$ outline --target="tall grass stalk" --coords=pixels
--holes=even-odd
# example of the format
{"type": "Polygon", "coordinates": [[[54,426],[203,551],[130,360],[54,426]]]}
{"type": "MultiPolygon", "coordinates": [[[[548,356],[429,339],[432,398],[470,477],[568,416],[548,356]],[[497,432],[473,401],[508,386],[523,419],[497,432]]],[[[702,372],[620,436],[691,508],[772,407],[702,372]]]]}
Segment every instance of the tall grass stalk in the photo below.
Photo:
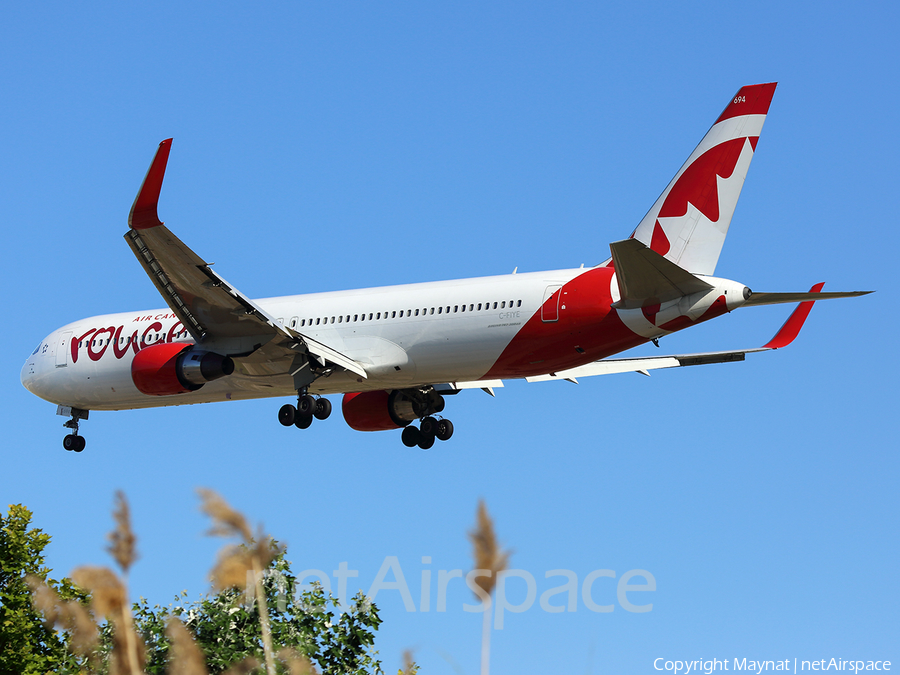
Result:
{"type": "Polygon", "coordinates": [[[473,570],[482,572],[473,579],[478,589],[475,593],[482,602],[484,613],[482,635],[481,675],[489,675],[491,620],[493,605],[492,594],[497,582],[498,574],[508,568],[510,552],[502,550],[495,534],[493,522],[482,499],[478,505],[475,528],[467,534],[473,546],[473,570]]]}
{"type": "Polygon", "coordinates": [[[258,606],[267,675],[276,675],[275,659],[267,606],[263,585],[263,572],[270,562],[281,551],[260,527],[255,541],[244,516],[233,508],[217,493],[209,489],[201,488],[197,491],[201,499],[201,510],[213,519],[214,527],[207,533],[214,536],[237,536],[243,540],[243,547],[228,547],[220,552],[220,560],[211,573],[213,585],[220,590],[230,587],[240,588],[246,582],[248,572],[253,574],[255,598],[258,606]]]}

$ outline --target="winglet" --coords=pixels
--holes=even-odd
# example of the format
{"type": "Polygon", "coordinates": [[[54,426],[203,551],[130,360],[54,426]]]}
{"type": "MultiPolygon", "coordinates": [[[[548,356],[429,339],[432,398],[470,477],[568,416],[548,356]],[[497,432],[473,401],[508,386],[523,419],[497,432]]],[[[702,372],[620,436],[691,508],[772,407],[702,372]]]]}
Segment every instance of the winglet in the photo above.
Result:
{"type": "Polygon", "coordinates": [[[158,218],[157,209],[158,201],[170,151],[172,139],[170,138],[161,142],[133,204],[128,219],[129,226],[133,229],[145,229],[159,226],[163,224],[158,218]]]}
{"type": "MultiPolygon", "coordinates": [[[[796,338],[800,331],[812,308],[814,301],[804,301],[799,304],[773,338],[767,344],[763,346],[763,349],[778,349],[787,346],[796,338]]],[[[810,288],[810,293],[819,293],[823,287],[825,283],[819,283],[810,288]]]]}

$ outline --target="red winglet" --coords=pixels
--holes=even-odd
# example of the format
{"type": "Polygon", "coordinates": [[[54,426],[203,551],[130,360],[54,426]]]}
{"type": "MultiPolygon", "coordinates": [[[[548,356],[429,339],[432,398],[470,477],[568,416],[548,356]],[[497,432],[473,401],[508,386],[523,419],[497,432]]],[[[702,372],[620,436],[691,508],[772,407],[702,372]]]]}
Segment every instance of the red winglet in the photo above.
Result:
{"type": "MultiPolygon", "coordinates": [[[[780,329],[776,335],[762,348],[767,349],[776,349],[784,347],[788,345],[796,338],[809,314],[815,301],[805,301],[800,303],[780,329]]],[[[815,285],[810,289],[809,293],[819,293],[824,286],[824,282],[815,285]]]]}
{"type": "Polygon", "coordinates": [[[744,86],[737,93],[716,121],[717,123],[730,118],[744,115],[759,114],[766,115],[772,100],[777,83],[770,83],[744,86]]]}
{"type": "Polygon", "coordinates": [[[129,213],[128,224],[133,229],[146,229],[164,224],[158,219],[157,207],[172,140],[171,138],[161,142],[129,213]]]}

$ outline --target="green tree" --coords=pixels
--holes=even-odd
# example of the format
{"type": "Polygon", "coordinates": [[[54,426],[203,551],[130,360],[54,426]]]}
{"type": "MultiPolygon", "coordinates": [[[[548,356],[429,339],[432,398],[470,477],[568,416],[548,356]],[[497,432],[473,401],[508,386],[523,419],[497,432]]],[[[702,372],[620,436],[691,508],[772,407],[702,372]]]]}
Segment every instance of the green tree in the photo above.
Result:
{"type": "Polygon", "coordinates": [[[0,515],[0,646],[0,675],[12,674],[16,675],[77,670],[79,661],[68,650],[69,635],[65,632],[59,633],[43,622],[41,615],[33,608],[28,576],[44,582],[64,600],[86,601],[87,596],[65,578],[59,581],[49,578],[50,570],[44,564],[43,550],[49,544],[51,537],[38,528],[28,528],[32,518],[32,512],[20,504],[9,506],[6,516],[0,515]]]}
{"type": "MultiPolygon", "coordinates": [[[[305,656],[324,673],[339,675],[379,675],[383,672],[373,648],[375,633],[381,622],[376,608],[360,592],[342,614],[336,599],[317,584],[307,591],[297,593],[296,579],[282,552],[270,563],[263,580],[273,644],[276,650],[288,648],[305,656]]],[[[228,589],[194,602],[186,602],[186,593],[175,598],[175,604],[168,607],[151,606],[143,598],[133,606],[135,628],[148,647],[146,672],[152,675],[166,673],[171,644],[165,627],[172,616],[182,621],[203,653],[209,673],[218,673],[247,658],[263,659],[261,624],[257,603],[247,601],[247,593],[237,589],[228,589]]]]}

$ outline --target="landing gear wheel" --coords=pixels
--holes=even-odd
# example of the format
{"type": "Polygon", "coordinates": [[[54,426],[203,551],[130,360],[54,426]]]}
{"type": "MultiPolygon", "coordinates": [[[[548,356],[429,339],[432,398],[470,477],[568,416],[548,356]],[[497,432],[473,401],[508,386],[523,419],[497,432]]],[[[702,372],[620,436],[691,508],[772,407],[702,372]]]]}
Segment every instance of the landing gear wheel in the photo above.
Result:
{"type": "Polygon", "coordinates": [[[305,416],[297,415],[294,421],[294,425],[299,429],[306,429],[310,427],[313,420],[313,416],[305,416]]]}
{"type": "Polygon", "coordinates": [[[311,418],[316,410],[317,403],[315,398],[310,395],[305,395],[298,398],[297,411],[300,416],[311,418]]]}
{"type": "Polygon", "coordinates": [[[435,435],[428,435],[420,434],[420,439],[418,445],[421,449],[426,450],[430,449],[434,445],[435,441],[435,435]]]}
{"type": "Polygon", "coordinates": [[[80,436],[75,436],[76,443],[74,451],[78,453],[82,452],[85,448],[86,442],[85,438],[80,436]]]}
{"type": "Polygon", "coordinates": [[[293,425],[297,414],[296,408],[290,404],[285,404],[279,409],[278,416],[279,422],[286,427],[293,425]]]}
{"type": "Polygon", "coordinates": [[[323,420],[327,419],[330,415],[332,411],[332,405],[329,399],[321,398],[316,401],[316,406],[313,413],[316,419],[323,420]]]}
{"type": "Polygon", "coordinates": [[[401,439],[404,445],[411,448],[416,446],[420,443],[421,435],[419,429],[414,426],[408,426],[403,429],[401,439]]]}
{"type": "Polygon", "coordinates": [[[438,423],[436,419],[428,415],[427,417],[423,418],[420,424],[420,431],[423,436],[429,436],[433,437],[436,435],[438,423]]]}
{"type": "Polygon", "coordinates": [[[73,434],[65,435],[63,442],[63,446],[66,451],[74,451],[78,445],[78,441],[79,437],[73,434]]]}
{"type": "Polygon", "coordinates": [[[449,440],[453,433],[454,429],[452,422],[447,419],[442,419],[437,423],[436,436],[437,440],[445,441],[449,440]]]}

